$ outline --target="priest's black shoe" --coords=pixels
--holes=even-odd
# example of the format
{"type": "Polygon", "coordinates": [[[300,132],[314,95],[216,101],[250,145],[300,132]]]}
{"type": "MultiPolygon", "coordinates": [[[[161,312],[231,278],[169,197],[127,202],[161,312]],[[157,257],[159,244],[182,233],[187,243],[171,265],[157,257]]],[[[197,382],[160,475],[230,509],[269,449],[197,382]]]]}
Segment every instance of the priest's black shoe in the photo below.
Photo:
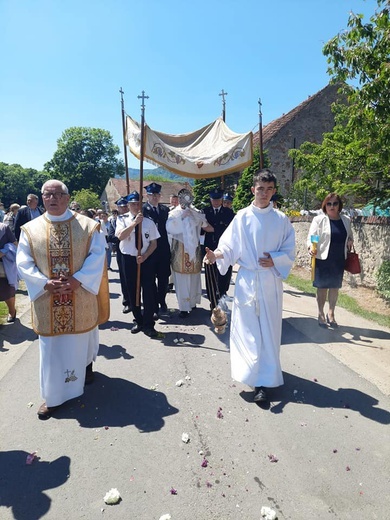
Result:
{"type": "Polygon", "coordinates": [[[132,334],[136,334],[142,331],[142,326],[137,323],[132,327],[131,332],[132,334]]]}
{"type": "Polygon", "coordinates": [[[264,402],[268,400],[266,391],[264,387],[255,387],[254,398],[253,397],[254,402],[264,402]]]}
{"type": "Polygon", "coordinates": [[[188,317],[190,313],[187,311],[180,311],[179,316],[181,318],[186,318],[188,317]]]}
{"type": "Polygon", "coordinates": [[[126,314],[131,312],[131,310],[130,306],[124,306],[122,310],[122,313],[126,314]]]}

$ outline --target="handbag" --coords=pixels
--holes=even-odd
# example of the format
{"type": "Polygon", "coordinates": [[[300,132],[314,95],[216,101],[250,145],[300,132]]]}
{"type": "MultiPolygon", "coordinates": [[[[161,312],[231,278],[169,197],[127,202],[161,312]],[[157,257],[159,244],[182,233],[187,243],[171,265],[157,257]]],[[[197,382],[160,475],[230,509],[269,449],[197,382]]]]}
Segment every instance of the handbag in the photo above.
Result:
{"type": "Polygon", "coordinates": [[[347,252],[347,257],[345,263],[345,270],[352,274],[360,274],[361,272],[361,267],[359,257],[355,250],[354,246],[353,248],[354,249],[347,252]]]}

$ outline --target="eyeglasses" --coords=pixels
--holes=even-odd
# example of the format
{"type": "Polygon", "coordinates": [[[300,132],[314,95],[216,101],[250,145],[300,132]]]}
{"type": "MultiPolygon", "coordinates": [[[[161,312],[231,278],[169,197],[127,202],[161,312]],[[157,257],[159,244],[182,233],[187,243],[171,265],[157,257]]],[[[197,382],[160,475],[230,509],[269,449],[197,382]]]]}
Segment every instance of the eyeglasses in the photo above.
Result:
{"type": "Polygon", "coordinates": [[[44,192],[43,191],[42,196],[44,199],[49,199],[52,197],[56,200],[57,200],[61,199],[63,195],[67,195],[66,193],[60,192],[44,192]]]}
{"type": "Polygon", "coordinates": [[[326,205],[328,207],[337,207],[339,204],[339,202],[337,201],[333,202],[327,202],[326,205]]]}

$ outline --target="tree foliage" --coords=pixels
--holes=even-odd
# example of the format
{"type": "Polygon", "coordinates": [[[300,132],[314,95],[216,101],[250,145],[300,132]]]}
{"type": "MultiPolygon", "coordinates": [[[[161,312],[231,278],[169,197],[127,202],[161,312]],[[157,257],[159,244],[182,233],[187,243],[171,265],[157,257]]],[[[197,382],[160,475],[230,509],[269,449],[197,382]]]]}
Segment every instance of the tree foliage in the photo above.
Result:
{"type": "Polygon", "coordinates": [[[324,46],[323,51],[329,63],[328,71],[333,82],[340,83],[340,100],[334,104],[335,126],[333,131],[324,135],[323,144],[305,143],[298,150],[291,150],[290,155],[296,160],[296,166],[304,171],[299,182],[302,188],[310,189],[320,201],[331,190],[363,202],[373,199],[383,203],[390,198],[390,66],[389,62],[390,50],[390,26],[389,5],[387,0],[377,0],[378,7],[368,23],[363,23],[363,14],[351,14],[348,21],[348,30],[340,33],[333,38],[324,46]]]}
{"type": "Polygon", "coordinates": [[[0,197],[6,209],[13,203],[26,204],[26,198],[29,193],[34,193],[39,195],[43,184],[50,177],[44,172],[40,172],[31,168],[24,168],[18,164],[10,164],[0,162],[0,197]]]}
{"type": "Polygon", "coordinates": [[[82,189],[71,193],[71,201],[77,201],[83,211],[87,209],[92,208],[96,209],[101,207],[101,202],[99,196],[94,192],[90,189],[82,189]]]}
{"type": "Polygon", "coordinates": [[[118,146],[114,145],[110,132],[98,128],[72,127],[65,130],[57,143],[57,148],[51,160],[44,165],[44,169],[49,173],[51,177],[63,181],[71,192],[83,189],[89,189],[100,195],[110,178],[123,173],[123,163],[118,157],[120,151],[118,146]]]}

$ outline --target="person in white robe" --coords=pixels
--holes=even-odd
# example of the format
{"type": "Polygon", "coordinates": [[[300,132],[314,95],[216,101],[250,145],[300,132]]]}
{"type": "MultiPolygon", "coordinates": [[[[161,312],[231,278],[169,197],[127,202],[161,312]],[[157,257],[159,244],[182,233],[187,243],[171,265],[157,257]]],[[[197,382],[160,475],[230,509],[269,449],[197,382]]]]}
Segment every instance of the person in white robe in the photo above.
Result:
{"type": "Polygon", "coordinates": [[[282,322],[283,279],[287,277],[293,264],[295,253],[295,236],[293,227],[285,214],[273,207],[271,198],[276,192],[276,177],[266,168],[257,173],[254,177],[252,189],[254,200],[251,205],[239,211],[222,236],[215,251],[206,248],[205,262],[216,263],[221,273],[225,273],[230,265],[238,264],[239,268],[236,279],[230,331],[231,373],[234,379],[255,388],[254,400],[259,402],[268,400],[267,389],[283,385],[283,378],[280,361],[280,349],[282,322]]]}
{"type": "Polygon", "coordinates": [[[186,189],[182,189],[179,193],[179,205],[170,211],[168,217],[166,224],[167,233],[171,238],[171,269],[173,276],[175,289],[180,313],[179,316],[183,318],[187,317],[192,310],[198,304],[200,304],[202,291],[201,284],[201,274],[202,259],[200,241],[200,233],[202,228],[206,230],[209,226],[203,213],[195,208],[192,204],[193,197],[190,191],[186,189]]]}
{"type": "Polygon", "coordinates": [[[108,288],[105,266],[105,237],[99,230],[99,224],[94,221],[67,208],[69,197],[67,188],[61,181],[49,180],[42,186],[42,197],[46,209],[46,213],[22,227],[17,253],[17,264],[19,272],[26,284],[32,307],[32,327],[39,336],[40,360],[40,383],[41,395],[45,401],[38,410],[38,418],[43,419],[49,418],[55,410],[66,401],[83,394],[87,367],[92,370],[92,362],[96,360],[99,346],[98,324],[107,321],[109,311],[108,288]]]}

